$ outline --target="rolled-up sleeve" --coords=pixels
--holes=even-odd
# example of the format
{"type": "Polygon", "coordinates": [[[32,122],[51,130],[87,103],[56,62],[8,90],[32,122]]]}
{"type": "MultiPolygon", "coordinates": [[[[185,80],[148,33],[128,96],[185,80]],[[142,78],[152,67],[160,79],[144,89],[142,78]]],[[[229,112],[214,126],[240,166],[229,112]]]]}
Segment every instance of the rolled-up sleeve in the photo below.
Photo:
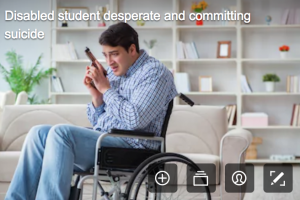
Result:
{"type": "Polygon", "coordinates": [[[93,126],[95,126],[97,123],[99,117],[104,111],[104,107],[105,103],[104,103],[100,106],[95,108],[92,102],[91,102],[87,104],[87,113],[88,119],[92,125],[93,126]]]}

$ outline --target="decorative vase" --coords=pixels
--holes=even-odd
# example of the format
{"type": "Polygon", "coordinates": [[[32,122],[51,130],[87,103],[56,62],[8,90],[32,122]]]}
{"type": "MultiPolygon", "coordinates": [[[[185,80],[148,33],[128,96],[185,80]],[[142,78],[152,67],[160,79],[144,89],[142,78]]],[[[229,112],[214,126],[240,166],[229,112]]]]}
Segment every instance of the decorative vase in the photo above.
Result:
{"type": "Polygon", "coordinates": [[[271,20],[272,22],[272,17],[268,15],[268,16],[265,17],[265,21],[267,22],[267,25],[270,25],[271,20]]]}
{"type": "Polygon", "coordinates": [[[104,22],[99,22],[98,25],[98,27],[105,27],[106,25],[106,23],[104,22]]]}
{"type": "Polygon", "coordinates": [[[267,82],[265,82],[265,87],[267,92],[274,92],[275,88],[275,82],[269,81],[267,82]]]}
{"type": "Polygon", "coordinates": [[[148,55],[151,56],[152,56],[152,49],[149,49],[148,51],[148,55]]]}
{"type": "Polygon", "coordinates": [[[196,25],[198,26],[202,26],[203,24],[203,20],[202,18],[201,20],[199,15],[197,16],[196,25]]]}
{"type": "Polygon", "coordinates": [[[143,20],[137,20],[136,24],[138,25],[136,26],[144,26],[145,25],[145,21],[143,20]]]}
{"type": "Polygon", "coordinates": [[[288,52],[286,51],[282,51],[280,52],[280,56],[282,59],[286,59],[288,55],[288,52]]]}

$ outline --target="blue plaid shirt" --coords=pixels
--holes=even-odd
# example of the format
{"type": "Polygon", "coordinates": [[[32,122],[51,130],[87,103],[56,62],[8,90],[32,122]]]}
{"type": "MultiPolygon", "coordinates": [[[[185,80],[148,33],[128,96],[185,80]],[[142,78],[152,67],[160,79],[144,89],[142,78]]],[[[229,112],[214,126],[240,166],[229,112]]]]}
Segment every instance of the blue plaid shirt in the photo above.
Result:
{"type": "MultiPolygon", "coordinates": [[[[141,54],[134,64],[132,65],[124,76],[115,76],[110,68],[107,70],[111,88],[103,94],[103,99],[104,103],[96,109],[90,101],[87,106],[87,113],[89,121],[93,125],[93,129],[102,132],[107,132],[113,128],[128,130],[142,130],[156,133],[156,136],[160,136],[162,127],[168,106],[169,103],[177,94],[172,73],[161,62],[150,56],[143,50],[141,50],[141,54]]],[[[134,148],[151,149],[157,149],[160,143],[150,140],[127,138],[122,138],[134,148]]]]}

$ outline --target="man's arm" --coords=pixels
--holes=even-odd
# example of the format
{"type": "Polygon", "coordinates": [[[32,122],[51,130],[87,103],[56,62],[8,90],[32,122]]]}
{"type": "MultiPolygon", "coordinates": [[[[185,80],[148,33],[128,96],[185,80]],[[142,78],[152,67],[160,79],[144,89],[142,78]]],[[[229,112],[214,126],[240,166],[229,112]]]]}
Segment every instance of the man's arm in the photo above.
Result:
{"type": "MultiPolygon", "coordinates": [[[[92,68],[88,66],[87,65],[86,72],[84,79],[84,84],[92,95],[92,102],[90,102],[87,106],[87,113],[88,119],[93,126],[95,126],[97,123],[99,116],[104,112],[104,108],[105,104],[103,100],[103,95],[95,88],[90,84],[91,78],[89,77],[91,68],[92,70],[96,69],[93,67],[92,68]]],[[[97,64],[99,64],[98,61],[97,64]]]]}
{"type": "Polygon", "coordinates": [[[88,119],[92,125],[93,126],[95,126],[97,123],[97,121],[99,117],[104,111],[104,107],[105,103],[102,104],[98,107],[94,107],[93,103],[91,102],[87,104],[87,113],[88,119]]]}
{"type": "Polygon", "coordinates": [[[111,88],[104,93],[103,98],[104,102],[108,105],[106,111],[113,115],[121,121],[128,125],[129,129],[141,129],[147,126],[149,122],[156,118],[157,116],[165,106],[165,101],[170,90],[172,86],[172,78],[165,73],[163,68],[163,70],[154,70],[147,72],[140,82],[135,88],[130,101],[126,99],[111,88]]]}

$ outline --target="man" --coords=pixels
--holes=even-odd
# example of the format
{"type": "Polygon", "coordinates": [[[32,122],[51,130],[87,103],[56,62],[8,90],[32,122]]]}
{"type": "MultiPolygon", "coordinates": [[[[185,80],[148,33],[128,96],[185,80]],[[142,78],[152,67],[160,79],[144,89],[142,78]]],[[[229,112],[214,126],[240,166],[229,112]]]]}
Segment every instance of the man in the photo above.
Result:
{"type": "MultiPolygon", "coordinates": [[[[5,200],[46,200],[50,199],[61,200],[67,200],[69,196],[71,179],[73,174],[73,170],[87,170],[94,166],[95,146],[99,136],[113,128],[132,130],[140,129],[146,131],[155,132],[159,136],[169,102],[177,95],[171,72],[159,61],[147,55],[145,51],[139,49],[138,35],[134,29],[124,22],[109,27],[101,36],[99,42],[103,49],[103,53],[109,66],[107,78],[103,74],[103,67],[97,62],[98,68],[87,66],[84,82],[92,97],[92,102],[87,105],[87,116],[93,127],[93,130],[82,127],[67,125],[40,125],[32,128],[26,138],[22,151],[19,162],[5,200]],[[95,88],[89,83],[93,80],[95,88]]],[[[106,137],[101,145],[115,147],[157,149],[158,145],[155,141],[138,140],[127,138],[106,137]]]]}

